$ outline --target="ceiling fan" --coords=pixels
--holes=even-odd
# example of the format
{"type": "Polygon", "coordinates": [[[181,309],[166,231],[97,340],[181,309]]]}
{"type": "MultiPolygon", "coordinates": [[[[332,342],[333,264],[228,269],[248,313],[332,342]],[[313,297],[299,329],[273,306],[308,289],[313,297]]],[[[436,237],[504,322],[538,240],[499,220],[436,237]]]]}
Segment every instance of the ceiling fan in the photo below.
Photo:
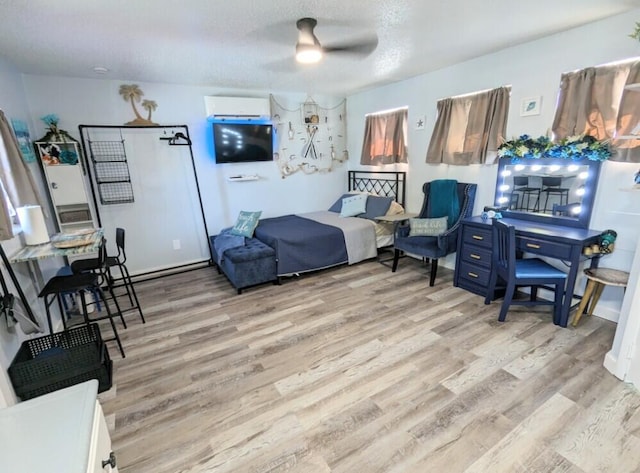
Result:
{"type": "Polygon", "coordinates": [[[299,63],[308,64],[319,62],[325,54],[342,53],[353,53],[364,56],[370,54],[375,48],[378,42],[377,37],[372,37],[356,42],[323,47],[314,33],[314,29],[317,24],[317,20],[313,18],[302,18],[296,21],[296,26],[299,31],[298,40],[296,46],[296,59],[299,63]]]}

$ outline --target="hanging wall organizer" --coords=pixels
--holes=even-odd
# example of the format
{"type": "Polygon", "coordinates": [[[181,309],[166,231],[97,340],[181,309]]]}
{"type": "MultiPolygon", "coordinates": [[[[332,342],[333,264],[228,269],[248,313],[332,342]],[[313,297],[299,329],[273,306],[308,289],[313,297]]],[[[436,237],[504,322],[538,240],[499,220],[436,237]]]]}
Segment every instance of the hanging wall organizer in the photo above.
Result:
{"type": "Polygon", "coordinates": [[[94,172],[95,180],[100,200],[103,205],[130,203],[134,202],[134,196],[133,191],[124,143],[122,138],[118,141],[96,141],[88,140],[89,151],[94,172]]]}

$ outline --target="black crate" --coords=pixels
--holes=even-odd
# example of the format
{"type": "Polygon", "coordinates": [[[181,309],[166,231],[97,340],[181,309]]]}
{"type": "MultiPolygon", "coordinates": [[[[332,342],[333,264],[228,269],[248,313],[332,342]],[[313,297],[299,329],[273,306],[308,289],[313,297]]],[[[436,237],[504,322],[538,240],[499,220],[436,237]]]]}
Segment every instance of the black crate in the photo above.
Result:
{"type": "Polygon", "coordinates": [[[112,364],[106,346],[103,341],[97,324],[90,324],[23,342],[8,370],[15,392],[23,400],[30,399],[60,389],[92,379],[97,379],[99,383],[98,392],[106,391],[112,387],[112,364]]]}

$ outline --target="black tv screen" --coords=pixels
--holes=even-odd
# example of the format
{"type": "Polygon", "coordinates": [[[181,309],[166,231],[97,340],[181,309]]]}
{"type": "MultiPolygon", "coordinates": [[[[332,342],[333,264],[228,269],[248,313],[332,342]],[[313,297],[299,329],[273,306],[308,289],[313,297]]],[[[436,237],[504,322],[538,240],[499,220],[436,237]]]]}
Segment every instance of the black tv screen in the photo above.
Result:
{"type": "Polygon", "coordinates": [[[213,123],[213,132],[216,163],[227,163],[269,161],[273,161],[273,147],[272,124],[236,123],[222,123],[213,123]]]}

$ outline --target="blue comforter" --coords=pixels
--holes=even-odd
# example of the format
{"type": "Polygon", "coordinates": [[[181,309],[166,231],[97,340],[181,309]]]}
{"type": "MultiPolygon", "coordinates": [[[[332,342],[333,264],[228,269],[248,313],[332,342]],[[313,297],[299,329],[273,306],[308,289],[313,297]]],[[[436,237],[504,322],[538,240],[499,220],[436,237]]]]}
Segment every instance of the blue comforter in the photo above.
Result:
{"type": "Polygon", "coordinates": [[[278,276],[288,275],[297,273],[325,268],[349,262],[343,232],[338,228],[295,215],[287,215],[281,217],[261,219],[255,231],[255,237],[259,239],[276,250],[278,276]]]}

